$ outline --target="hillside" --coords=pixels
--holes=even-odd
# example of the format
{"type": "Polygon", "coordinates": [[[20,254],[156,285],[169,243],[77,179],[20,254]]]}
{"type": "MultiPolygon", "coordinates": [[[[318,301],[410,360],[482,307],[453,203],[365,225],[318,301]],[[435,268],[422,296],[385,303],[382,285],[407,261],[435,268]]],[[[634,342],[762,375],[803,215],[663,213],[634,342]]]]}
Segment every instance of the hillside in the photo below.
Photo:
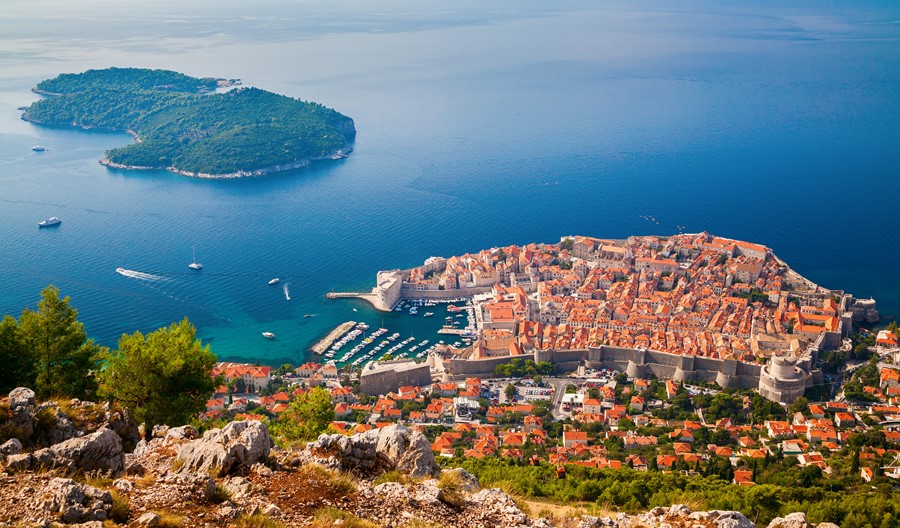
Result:
{"type": "Polygon", "coordinates": [[[193,78],[176,72],[127,68],[112,68],[103,70],[92,70],[79,74],[65,74],[38,84],[34,91],[48,96],[32,104],[24,113],[23,119],[37,124],[130,132],[138,140],[134,144],[108,151],[103,163],[119,168],[164,169],[184,175],[206,177],[235,177],[256,175],[302,167],[315,160],[344,157],[350,150],[356,132],[352,119],[317,103],[302,101],[256,88],[236,88],[223,93],[210,93],[219,85],[228,85],[230,81],[193,78]]]}

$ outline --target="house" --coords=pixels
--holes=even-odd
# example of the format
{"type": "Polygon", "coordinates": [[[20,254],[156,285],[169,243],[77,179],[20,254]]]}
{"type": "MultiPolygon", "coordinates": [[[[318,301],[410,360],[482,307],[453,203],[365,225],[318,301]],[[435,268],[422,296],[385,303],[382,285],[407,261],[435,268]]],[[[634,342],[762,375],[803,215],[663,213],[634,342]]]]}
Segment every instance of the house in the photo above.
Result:
{"type": "Polygon", "coordinates": [[[810,404],[809,409],[810,413],[813,418],[825,418],[825,409],[820,405],[814,404],[810,404]]]}
{"type": "Polygon", "coordinates": [[[869,482],[873,479],[874,475],[872,468],[866,467],[860,467],[860,476],[865,482],[869,482]]]}
{"type": "Polygon", "coordinates": [[[248,392],[258,392],[268,387],[271,380],[271,367],[229,362],[220,362],[214,366],[211,373],[213,377],[221,375],[227,382],[240,379],[248,392]]]}
{"type": "Polygon", "coordinates": [[[597,399],[593,398],[589,398],[584,400],[582,412],[585,414],[602,414],[603,412],[601,402],[597,399]]]}
{"type": "Polygon", "coordinates": [[[856,425],[855,418],[851,414],[843,412],[837,412],[835,415],[835,424],[841,428],[852,427],[856,425]]]}
{"type": "Polygon", "coordinates": [[[666,381],[665,385],[667,398],[671,401],[677,393],[679,389],[679,384],[675,381],[670,379],[666,381]]]}
{"type": "Polygon", "coordinates": [[[797,459],[800,465],[804,467],[806,466],[813,465],[817,466],[824,470],[828,467],[827,463],[825,462],[824,458],[820,453],[812,451],[808,453],[803,453],[798,455],[797,459]]]}
{"type": "Polygon", "coordinates": [[[876,337],[876,346],[893,347],[898,347],[898,336],[895,334],[885,329],[879,331],[876,337]]]}
{"type": "Polygon", "coordinates": [[[657,455],[656,458],[657,467],[660,469],[672,469],[677,462],[678,457],[674,455],[657,455]]]}
{"type": "Polygon", "coordinates": [[[586,446],[588,441],[587,432],[583,431],[563,431],[563,446],[567,448],[576,447],[574,446],[578,445],[586,446]]]}
{"type": "Polygon", "coordinates": [[[628,407],[636,411],[643,411],[645,402],[643,397],[639,396],[632,397],[630,403],[628,407]]]}
{"type": "Polygon", "coordinates": [[[752,479],[752,471],[748,470],[735,470],[734,473],[733,483],[738,485],[747,486],[751,486],[755,484],[752,479]]]}
{"type": "Polygon", "coordinates": [[[764,422],[764,425],[770,438],[777,439],[791,436],[793,433],[789,423],[785,421],[775,421],[771,420],[764,422]]]}
{"type": "Polygon", "coordinates": [[[342,418],[348,416],[351,412],[348,404],[344,402],[340,402],[335,405],[334,411],[335,417],[342,418]]]}

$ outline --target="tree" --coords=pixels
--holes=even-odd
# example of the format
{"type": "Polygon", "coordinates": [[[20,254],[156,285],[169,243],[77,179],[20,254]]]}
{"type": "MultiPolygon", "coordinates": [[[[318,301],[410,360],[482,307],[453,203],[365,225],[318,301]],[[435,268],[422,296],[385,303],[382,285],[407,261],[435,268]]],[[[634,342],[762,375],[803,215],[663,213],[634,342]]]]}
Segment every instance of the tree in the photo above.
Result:
{"type": "Polygon", "coordinates": [[[507,384],[504,390],[507,399],[511,399],[516,395],[518,394],[518,391],[516,387],[513,383],[508,383],[510,384],[507,384]]]}
{"type": "Polygon", "coordinates": [[[39,397],[64,396],[91,399],[96,395],[97,384],[94,375],[99,357],[105,350],[87,338],[83,324],[77,320],[77,311],[69,305],[69,296],[59,299],[59,289],[51,285],[42,291],[37,311],[24,310],[19,321],[19,332],[24,348],[33,354],[35,371],[34,389],[39,397]]]}
{"type": "Polygon", "coordinates": [[[320,387],[316,387],[296,397],[277,421],[273,422],[271,428],[274,434],[283,438],[288,441],[310,441],[315,439],[329,427],[335,416],[334,408],[329,391],[320,387]]]}
{"type": "Polygon", "coordinates": [[[116,351],[106,354],[107,367],[101,374],[103,395],[122,404],[132,413],[136,420],[144,422],[147,435],[151,433],[153,426],[163,424],[174,426],[185,424],[205,409],[206,403],[221,380],[210,376],[217,358],[196,336],[196,328],[186,319],[146,335],[139,332],[121,337],[116,351]]]}
{"type": "Polygon", "coordinates": [[[800,396],[791,404],[789,409],[791,414],[800,413],[807,411],[809,402],[806,397],[800,396]]]}
{"type": "Polygon", "coordinates": [[[25,347],[23,346],[16,319],[8,315],[0,321],[0,366],[0,393],[6,394],[11,390],[19,386],[33,386],[32,358],[25,347]]]}

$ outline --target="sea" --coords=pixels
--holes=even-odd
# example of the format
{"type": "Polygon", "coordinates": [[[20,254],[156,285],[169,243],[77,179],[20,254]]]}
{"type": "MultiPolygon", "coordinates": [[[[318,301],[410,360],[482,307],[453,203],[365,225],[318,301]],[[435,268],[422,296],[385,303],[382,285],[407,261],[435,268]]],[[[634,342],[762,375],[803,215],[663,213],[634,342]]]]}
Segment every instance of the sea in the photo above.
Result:
{"type": "Polygon", "coordinates": [[[0,314],[19,315],[24,308],[35,309],[42,289],[51,283],[70,299],[91,338],[112,348],[123,333],[149,332],[187,317],[220,359],[274,364],[306,362],[310,346],[338,324],[351,319],[434,343],[445,317],[376,312],[362,301],[325,299],[326,292],[370,290],[378,270],[413,267],[431,256],[449,256],[503,245],[556,241],[570,233],[610,238],[703,231],[767,245],[804,276],[826,287],[875,298],[886,319],[900,313],[900,3],[884,1],[560,1],[307,0],[239,1],[4,0],[0,13],[0,314]],[[97,163],[108,149],[129,144],[128,135],[35,126],[21,120],[20,109],[39,98],[29,90],[39,81],[64,73],[111,66],[171,69],[191,75],[242,79],[244,84],[327,105],[355,119],[358,134],[350,157],[296,171],[240,180],[202,180],[156,171],[115,171],[97,163]],[[53,215],[64,220],[57,228],[38,229],[37,222],[53,215]],[[193,250],[203,270],[189,270],[193,250]],[[145,275],[119,275],[117,267],[145,275]]]}

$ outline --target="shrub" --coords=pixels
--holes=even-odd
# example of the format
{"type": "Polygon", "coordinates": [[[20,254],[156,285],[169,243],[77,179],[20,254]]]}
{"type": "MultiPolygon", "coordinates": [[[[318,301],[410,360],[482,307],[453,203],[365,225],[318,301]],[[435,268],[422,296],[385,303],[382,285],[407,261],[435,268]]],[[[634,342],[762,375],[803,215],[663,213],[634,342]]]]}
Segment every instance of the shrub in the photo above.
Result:
{"type": "Polygon", "coordinates": [[[243,516],[234,521],[234,526],[238,528],[283,528],[282,524],[261,513],[248,516],[243,516]]]}
{"type": "Polygon", "coordinates": [[[374,523],[361,519],[348,512],[329,506],[316,511],[311,528],[331,528],[337,524],[344,528],[378,528],[374,523]]]}
{"type": "Polygon", "coordinates": [[[442,493],[442,500],[449,505],[459,508],[465,505],[465,494],[463,490],[461,478],[458,472],[443,471],[438,480],[438,486],[442,493]]]}

